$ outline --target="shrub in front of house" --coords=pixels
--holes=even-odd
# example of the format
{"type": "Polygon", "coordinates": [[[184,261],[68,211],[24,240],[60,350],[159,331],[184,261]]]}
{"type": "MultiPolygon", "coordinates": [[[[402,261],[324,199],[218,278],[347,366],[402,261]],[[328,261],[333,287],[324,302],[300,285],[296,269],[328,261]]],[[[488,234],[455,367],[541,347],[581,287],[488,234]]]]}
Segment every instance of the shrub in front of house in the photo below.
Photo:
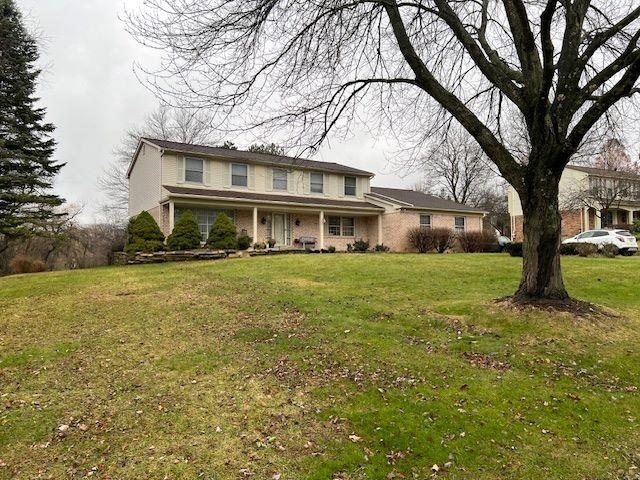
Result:
{"type": "Polygon", "coordinates": [[[180,216],[172,232],[167,238],[167,245],[170,250],[187,250],[199,248],[201,243],[201,235],[197,220],[195,216],[191,211],[187,211],[180,216]]]}
{"type": "Polygon", "coordinates": [[[579,245],[579,243],[569,243],[567,244],[561,244],[560,247],[559,251],[561,255],[578,255],[577,245],[579,245]]]}
{"type": "Polygon", "coordinates": [[[36,259],[30,256],[21,254],[13,257],[9,263],[9,269],[10,273],[15,274],[19,274],[41,272],[46,270],[46,266],[45,262],[39,259],[36,259]]]}
{"type": "Polygon", "coordinates": [[[455,238],[454,233],[451,229],[445,228],[431,228],[430,231],[433,238],[433,244],[435,249],[437,253],[443,253],[451,248],[453,244],[455,238]]]}
{"type": "Polygon", "coordinates": [[[336,251],[336,247],[331,245],[327,247],[327,252],[330,253],[335,253],[336,251]]]}
{"type": "Polygon", "coordinates": [[[127,228],[127,239],[125,247],[125,252],[132,254],[138,252],[146,252],[146,253],[164,250],[164,236],[155,220],[146,210],[135,216],[130,219],[127,228]]]}
{"type": "Polygon", "coordinates": [[[211,227],[207,241],[207,246],[214,249],[227,250],[232,250],[237,249],[238,245],[237,234],[237,230],[235,225],[231,219],[224,213],[220,213],[211,227]]]}
{"type": "Polygon", "coordinates": [[[238,250],[247,250],[251,245],[253,240],[251,236],[245,235],[240,235],[237,240],[237,244],[238,250]]]}
{"type": "Polygon", "coordinates": [[[430,229],[423,228],[415,227],[408,230],[407,237],[408,241],[411,246],[420,253],[426,253],[434,249],[434,245],[433,238],[430,232],[430,229]]]}
{"type": "Polygon", "coordinates": [[[381,252],[385,253],[390,251],[390,247],[386,246],[383,244],[376,244],[374,248],[374,251],[377,252],[381,252]]]}
{"type": "Polygon", "coordinates": [[[457,240],[462,251],[466,253],[491,252],[495,252],[499,250],[499,245],[496,236],[490,232],[484,231],[471,231],[469,232],[463,232],[457,235],[457,240]]]}
{"type": "Polygon", "coordinates": [[[510,256],[515,257],[522,257],[523,255],[523,246],[522,242],[513,242],[508,244],[506,244],[504,249],[510,256]]]}
{"type": "Polygon", "coordinates": [[[578,253],[578,255],[582,257],[586,257],[597,254],[598,253],[598,249],[597,245],[588,243],[580,243],[576,245],[576,249],[578,253]]]}
{"type": "Polygon", "coordinates": [[[354,252],[366,252],[369,250],[370,246],[369,242],[362,239],[359,239],[354,242],[352,246],[354,252]]]}
{"type": "Polygon", "coordinates": [[[617,256],[620,252],[619,248],[615,245],[611,244],[606,244],[604,245],[603,245],[600,251],[602,255],[609,258],[613,258],[617,256]]]}

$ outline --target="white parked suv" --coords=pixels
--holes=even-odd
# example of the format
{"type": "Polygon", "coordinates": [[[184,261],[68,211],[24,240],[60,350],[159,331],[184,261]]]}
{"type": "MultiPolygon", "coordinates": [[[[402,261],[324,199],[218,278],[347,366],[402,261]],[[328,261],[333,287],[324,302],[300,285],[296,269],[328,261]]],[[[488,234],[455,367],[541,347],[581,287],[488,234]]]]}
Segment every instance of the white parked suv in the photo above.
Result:
{"type": "Polygon", "coordinates": [[[612,244],[616,246],[622,255],[632,255],[639,250],[636,238],[628,230],[612,229],[600,229],[598,230],[588,230],[573,237],[567,239],[562,242],[563,244],[578,243],[589,243],[597,245],[599,249],[606,244],[612,244]]]}

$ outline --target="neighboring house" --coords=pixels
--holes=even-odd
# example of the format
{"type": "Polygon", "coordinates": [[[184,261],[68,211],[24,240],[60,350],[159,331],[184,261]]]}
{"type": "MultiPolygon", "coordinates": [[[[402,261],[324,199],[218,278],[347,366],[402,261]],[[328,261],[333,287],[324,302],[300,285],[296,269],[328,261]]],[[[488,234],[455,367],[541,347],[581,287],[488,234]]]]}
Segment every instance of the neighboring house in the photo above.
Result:
{"type": "MultiPolygon", "coordinates": [[[[568,165],[562,175],[559,187],[559,196],[562,213],[562,237],[567,238],[586,230],[610,227],[614,225],[626,225],[640,219],[640,175],[630,173],[591,167],[568,165]]],[[[508,207],[511,218],[512,235],[516,241],[522,240],[523,232],[523,217],[520,199],[514,188],[508,187],[508,207]]]]}
{"type": "Polygon", "coordinates": [[[347,245],[362,237],[372,245],[383,243],[396,251],[410,251],[406,239],[409,228],[421,226],[425,228],[444,226],[459,231],[480,231],[482,226],[483,211],[432,196],[407,190],[370,187],[372,173],[340,164],[214,147],[200,146],[146,138],[142,138],[127,173],[129,181],[129,214],[133,216],[144,210],[149,211],[167,236],[183,212],[189,210],[196,214],[204,242],[218,214],[223,211],[234,220],[239,232],[251,236],[254,242],[266,242],[270,237],[281,247],[302,247],[301,240],[315,239],[315,248],[334,246],[339,250],[345,250],[347,245]]]}

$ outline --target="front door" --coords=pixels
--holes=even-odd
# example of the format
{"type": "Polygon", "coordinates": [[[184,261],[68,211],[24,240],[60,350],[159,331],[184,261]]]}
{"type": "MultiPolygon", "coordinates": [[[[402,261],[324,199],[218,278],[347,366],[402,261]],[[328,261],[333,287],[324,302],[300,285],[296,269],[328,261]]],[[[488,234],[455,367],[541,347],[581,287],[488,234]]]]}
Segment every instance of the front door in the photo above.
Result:
{"type": "Polygon", "coordinates": [[[286,219],[285,214],[278,214],[274,213],[272,225],[273,233],[272,233],[277,245],[281,246],[286,244],[286,219]]]}

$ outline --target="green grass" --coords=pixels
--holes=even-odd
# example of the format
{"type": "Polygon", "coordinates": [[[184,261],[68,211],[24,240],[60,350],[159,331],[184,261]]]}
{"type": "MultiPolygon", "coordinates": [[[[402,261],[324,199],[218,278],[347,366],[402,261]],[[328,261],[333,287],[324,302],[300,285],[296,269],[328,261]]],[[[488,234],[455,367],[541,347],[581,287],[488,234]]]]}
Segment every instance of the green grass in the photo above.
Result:
{"type": "Polygon", "coordinates": [[[0,278],[0,478],[102,478],[269,479],[280,473],[282,479],[429,479],[434,463],[441,467],[436,477],[456,479],[636,478],[640,464],[640,302],[640,257],[610,259],[567,257],[563,262],[567,287],[573,296],[602,305],[612,315],[589,318],[532,310],[518,311],[492,301],[514,291],[519,280],[520,260],[503,255],[353,255],[268,256],[234,261],[183,263],[48,273],[0,278]]]}

